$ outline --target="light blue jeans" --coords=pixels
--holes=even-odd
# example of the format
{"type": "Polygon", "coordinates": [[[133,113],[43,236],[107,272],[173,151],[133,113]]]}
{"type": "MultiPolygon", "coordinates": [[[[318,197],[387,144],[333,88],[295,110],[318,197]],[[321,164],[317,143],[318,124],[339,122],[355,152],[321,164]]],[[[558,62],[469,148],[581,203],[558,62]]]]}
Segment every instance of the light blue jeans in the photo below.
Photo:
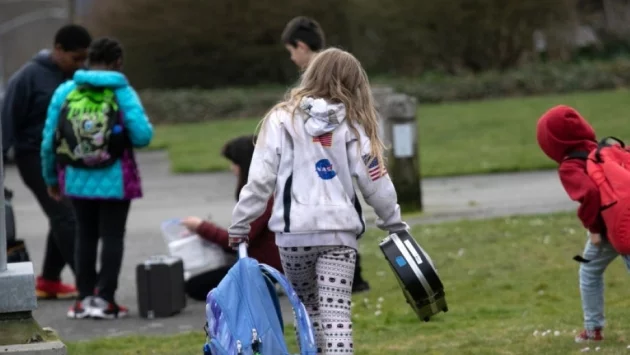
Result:
{"type": "MultiPolygon", "coordinates": [[[[581,263],[579,270],[579,279],[585,329],[592,330],[599,328],[603,328],[605,324],[604,307],[604,279],[603,274],[609,264],[619,255],[608,241],[603,240],[599,246],[595,246],[590,243],[590,234],[586,244],[583,255],[584,258],[591,261],[588,263],[581,263]]],[[[622,257],[628,270],[630,271],[630,255],[623,255],[622,257]]]]}

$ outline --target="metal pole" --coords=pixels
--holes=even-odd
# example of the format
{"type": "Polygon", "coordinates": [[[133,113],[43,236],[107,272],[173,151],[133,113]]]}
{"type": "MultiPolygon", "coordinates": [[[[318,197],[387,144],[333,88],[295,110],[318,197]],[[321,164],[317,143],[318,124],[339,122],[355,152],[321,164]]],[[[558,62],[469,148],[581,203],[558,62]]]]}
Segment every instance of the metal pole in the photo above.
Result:
{"type": "Polygon", "coordinates": [[[5,77],[4,56],[3,37],[1,33],[0,36],[0,93],[3,93],[5,88],[5,77]]]}
{"type": "Polygon", "coordinates": [[[68,19],[69,23],[73,23],[75,22],[76,2],[75,0],[68,0],[68,19]]]}
{"type": "MultiPolygon", "coordinates": [[[[0,154],[0,190],[2,190],[2,193],[0,193],[0,273],[7,271],[7,250],[6,227],[5,197],[4,190],[4,179],[5,175],[3,161],[3,155],[5,154],[0,154]]],[[[2,121],[0,118],[0,149],[2,146],[2,121]]]]}

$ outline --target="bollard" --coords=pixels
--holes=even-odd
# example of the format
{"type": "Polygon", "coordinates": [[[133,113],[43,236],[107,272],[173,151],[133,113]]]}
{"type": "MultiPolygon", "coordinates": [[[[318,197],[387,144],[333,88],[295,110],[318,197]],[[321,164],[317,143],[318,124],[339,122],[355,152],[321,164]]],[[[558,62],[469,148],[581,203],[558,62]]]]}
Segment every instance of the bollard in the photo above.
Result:
{"type": "Polygon", "coordinates": [[[382,129],[384,133],[383,138],[389,149],[387,168],[397,192],[399,203],[403,212],[422,211],[423,207],[420,171],[420,163],[418,155],[418,133],[416,115],[416,98],[407,95],[398,93],[390,93],[382,101],[381,113],[383,125],[382,129]]]}

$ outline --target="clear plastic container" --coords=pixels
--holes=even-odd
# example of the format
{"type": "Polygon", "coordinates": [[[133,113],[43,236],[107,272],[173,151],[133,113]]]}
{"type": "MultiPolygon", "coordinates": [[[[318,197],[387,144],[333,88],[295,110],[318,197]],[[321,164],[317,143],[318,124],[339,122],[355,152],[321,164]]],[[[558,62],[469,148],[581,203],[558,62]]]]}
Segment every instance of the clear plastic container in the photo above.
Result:
{"type": "Polygon", "coordinates": [[[180,240],[187,237],[194,236],[185,226],[181,224],[181,219],[170,219],[165,221],[161,224],[161,228],[163,236],[167,244],[171,242],[180,240]]]}

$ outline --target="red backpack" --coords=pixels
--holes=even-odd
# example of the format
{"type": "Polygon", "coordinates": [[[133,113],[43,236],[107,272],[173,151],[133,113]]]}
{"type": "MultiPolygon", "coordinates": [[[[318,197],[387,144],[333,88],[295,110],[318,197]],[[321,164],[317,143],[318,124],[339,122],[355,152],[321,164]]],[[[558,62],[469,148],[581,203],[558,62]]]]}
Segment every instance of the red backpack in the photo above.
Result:
{"type": "Polygon", "coordinates": [[[614,137],[607,137],[600,141],[597,148],[590,152],[576,152],[569,154],[568,159],[586,159],[586,172],[599,189],[601,202],[600,212],[607,228],[607,238],[616,251],[622,254],[630,254],[630,152],[622,141],[614,137]],[[611,140],[617,142],[611,144],[611,140]]]}

